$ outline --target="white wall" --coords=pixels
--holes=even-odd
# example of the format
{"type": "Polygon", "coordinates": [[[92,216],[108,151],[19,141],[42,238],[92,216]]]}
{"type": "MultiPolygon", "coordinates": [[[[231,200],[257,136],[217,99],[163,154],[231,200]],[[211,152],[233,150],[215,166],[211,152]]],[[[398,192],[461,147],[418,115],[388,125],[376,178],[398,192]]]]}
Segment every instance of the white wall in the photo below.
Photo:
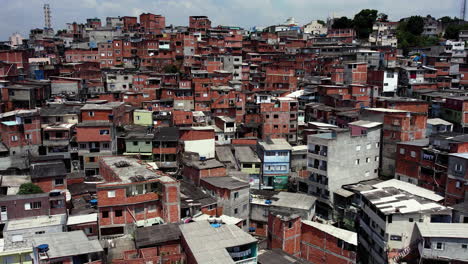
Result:
{"type": "Polygon", "coordinates": [[[216,157],[215,156],[215,140],[213,139],[206,139],[202,140],[196,140],[186,141],[184,142],[185,146],[185,151],[198,153],[200,157],[206,157],[207,159],[216,157]]]}

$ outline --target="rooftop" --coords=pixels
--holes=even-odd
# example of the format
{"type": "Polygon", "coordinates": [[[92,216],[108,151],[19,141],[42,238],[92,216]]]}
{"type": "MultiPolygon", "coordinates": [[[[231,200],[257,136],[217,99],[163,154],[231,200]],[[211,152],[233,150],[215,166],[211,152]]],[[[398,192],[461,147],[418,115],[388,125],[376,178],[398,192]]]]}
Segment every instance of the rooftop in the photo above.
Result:
{"type": "Polygon", "coordinates": [[[260,146],[265,150],[267,151],[278,150],[292,150],[292,148],[290,144],[284,139],[282,138],[278,138],[280,139],[269,139],[265,141],[259,141],[260,146]]]}
{"type": "Polygon", "coordinates": [[[382,123],[378,122],[374,122],[363,120],[353,122],[348,124],[351,125],[367,128],[371,128],[376,127],[382,125],[382,123]]]}
{"type": "Polygon", "coordinates": [[[289,254],[280,249],[271,249],[273,250],[268,250],[264,252],[259,253],[258,258],[258,263],[261,264],[306,264],[311,263],[306,261],[289,254]]]}
{"type": "Polygon", "coordinates": [[[135,236],[135,243],[138,248],[159,245],[157,244],[176,240],[180,240],[181,232],[179,228],[179,224],[175,223],[170,223],[168,224],[159,225],[144,227],[136,229],[135,236]]]}
{"type": "Polygon", "coordinates": [[[309,210],[315,205],[316,199],[314,196],[309,195],[300,193],[282,192],[275,193],[270,191],[266,192],[262,191],[252,190],[252,196],[251,203],[254,204],[288,208],[303,210],[309,210]],[[268,199],[271,203],[265,203],[268,199]]]}
{"type": "Polygon", "coordinates": [[[313,227],[333,236],[350,244],[357,246],[357,233],[335,227],[331,225],[318,223],[319,222],[314,222],[306,220],[302,220],[302,223],[313,227]]]}
{"type": "Polygon", "coordinates": [[[433,118],[431,119],[427,119],[427,124],[434,125],[451,125],[453,124],[449,122],[439,118],[433,118]]]}
{"type": "Polygon", "coordinates": [[[93,213],[91,214],[73,215],[69,216],[67,221],[67,225],[73,225],[82,224],[86,223],[97,222],[98,218],[98,217],[97,213],[93,213]]]}
{"type": "Polygon", "coordinates": [[[47,162],[35,163],[31,164],[30,170],[31,172],[31,178],[34,179],[52,177],[61,176],[65,176],[67,173],[65,165],[63,161],[50,161],[52,162],[47,162]]]}
{"type": "Polygon", "coordinates": [[[381,211],[384,215],[395,214],[401,214],[429,212],[438,212],[451,211],[446,207],[441,205],[437,202],[443,201],[444,197],[438,195],[434,192],[417,186],[413,184],[393,179],[372,185],[374,189],[362,191],[361,194],[365,197],[381,211]]]}
{"type": "Polygon", "coordinates": [[[124,104],[123,102],[107,102],[109,103],[102,104],[98,104],[88,103],[84,105],[81,109],[82,111],[85,110],[111,110],[124,104]]]}
{"type": "Polygon", "coordinates": [[[236,146],[234,147],[235,155],[236,158],[239,162],[244,163],[259,163],[262,161],[258,158],[257,154],[251,147],[247,146],[236,146]]]}
{"type": "Polygon", "coordinates": [[[35,247],[42,244],[46,244],[49,246],[48,257],[51,259],[70,256],[74,256],[86,254],[93,253],[103,252],[103,249],[98,240],[89,240],[83,231],[73,231],[71,232],[53,233],[49,233],[37,235],[33,238],[33,246],[35,247]]]}
{"type": "Polygon", "coordinates": [[[130,183],[158,179],[162,182],[171,182],[176,181],[159,170],[154,169],[149,165],[144,164],[140,164],[137,159],[125,157],[117,156],[112,156],[110,157],[101,157],[100,160],[110,168],[112,169],[115,174],[119,176],[120,183],[130,183]]]}
{"type": "Polygon", "coordinates": [[[10,220],[6,223],[5,227],[5,231],[10,231],[36,228],[48,226],[65,225],[66,221],[66,214],[61,214],[59,215],[53,215],[49,216],[47,215],[41,216],[31,217],[20,219],[16,219],[10,220]]]}
{"type": "Polygon", "coordinates": [[[212,227],[207,221],[201,221],[182,225],[180,227],[181,232],[197,263],[210,264],[231,264],[235,263],[229,254],[226,248],[234,247],[258,242],[256,239],[235,225],[223,225],[217,228],[212,227]]]}
{"type": "Polygon", "coordinates": [[[224,164],[215,159],[209,159],[204,161],[196,160],[185,160],[184,163],[186,165],[193,168],[199,169],[199,170],[216,168],[223,167],[225,167],[224,164]]]}
{"type": "Polygon", "coordinates": [[[226,177],[212,177],[202,178],[201,181],[203,181],[218,188],[222,188],[232,190],[234,190],[242,188],[249,188],[249,183],[232,177],[226,177]]]}
{"type": "Polygon", "coordinates": [[[424,237],[428,237],[449,238],[460,238],[468,240],[468,229],[466,223],[419,223],[418,221],[417,226],[423,238],[424,237]]]}

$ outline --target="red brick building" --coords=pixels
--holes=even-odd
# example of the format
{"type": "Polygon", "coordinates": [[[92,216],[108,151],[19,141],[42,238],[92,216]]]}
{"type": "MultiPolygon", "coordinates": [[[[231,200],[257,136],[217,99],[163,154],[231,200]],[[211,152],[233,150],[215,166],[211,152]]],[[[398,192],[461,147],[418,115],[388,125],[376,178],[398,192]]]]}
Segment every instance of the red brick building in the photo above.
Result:
{"type": "Polygon", "coordinates": [[[99,162],[100,170],[100,174],[104,179],[106,183],[98,184],[97,189],[100,237],[128,234],[137,227],[148,226],[155,224],[166,223],[174,223],[180,221],[180,209],[179,182],[161,172],[154,169],[151,166],[140,163],[135,159],[115,156],[113,157],[102,157],[99,162]]]}
{"type": "Polygon", "coordinates": [[[357,234],[343,229],[340,229],[330,225],[304,220],[294,214],[286,216],[280,213],[279,214],[271,213],[268,219],[268,248],[273,249],[277,248],[281,249],[287,253],[306,260],[312,263],[332,263],[349,264],[356,263],[357,239],[357,234]]]}

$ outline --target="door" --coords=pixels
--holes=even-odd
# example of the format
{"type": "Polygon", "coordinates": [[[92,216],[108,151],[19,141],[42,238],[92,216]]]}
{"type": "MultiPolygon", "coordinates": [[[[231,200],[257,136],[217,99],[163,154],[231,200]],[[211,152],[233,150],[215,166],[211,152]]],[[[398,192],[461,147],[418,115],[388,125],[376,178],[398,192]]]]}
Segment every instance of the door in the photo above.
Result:
{"type": "Polygon", "coordinates": [[[5,206],[1,206],[0,209],[0,219],[1,221],[5,221],[8,220],[7,213],[7,207],[5,206]]]}

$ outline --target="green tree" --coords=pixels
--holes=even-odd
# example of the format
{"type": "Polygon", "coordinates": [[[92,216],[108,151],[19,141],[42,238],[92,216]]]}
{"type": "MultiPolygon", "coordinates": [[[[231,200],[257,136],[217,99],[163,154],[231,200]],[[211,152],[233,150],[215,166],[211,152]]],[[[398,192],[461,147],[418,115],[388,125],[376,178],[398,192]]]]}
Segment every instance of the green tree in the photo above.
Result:
{"type": "Polygon", "coordinates": [[[363,9],[357,14],[355,16],[353,20],[354,29],[356,30],[356,33],[359,39],[367,39],[372,31],[373,24],[374,24],[376,20],[378,15],[378,11],[373,9],[363,9]]]}
{"type": "Polygon", "coordinates": [[[342,17],[335,20],[332,26],[333,29],[339,29],[352,28],[353,26],[353,21],[345,16],[342,17]]]}
{"type": "Polygon", "coordinates": [[[414,35],[418,36],[421,35],[424,30],[424,19],[420,16],[411,16],[407,21],[405,25],[407,31],[414,35]]]}
{"type": "Polygon", "coordinates": [[[43,190],[38,186],[32,183],[23,183],[25,184],[21,184],[19,188],[18,194],[32,194],[43,193],[43,190]]]}
{"type": "MultiPolygon", "coordinates": [[[[460,24],[457,22],[453,22],[446,27],[444,38],[449,39],[453,39],[458,40],[460,31],[463,30],[468,30],[468,24],[460,24]]],[[[457,19],[456,17],[455,19],[457,19]]]]}

